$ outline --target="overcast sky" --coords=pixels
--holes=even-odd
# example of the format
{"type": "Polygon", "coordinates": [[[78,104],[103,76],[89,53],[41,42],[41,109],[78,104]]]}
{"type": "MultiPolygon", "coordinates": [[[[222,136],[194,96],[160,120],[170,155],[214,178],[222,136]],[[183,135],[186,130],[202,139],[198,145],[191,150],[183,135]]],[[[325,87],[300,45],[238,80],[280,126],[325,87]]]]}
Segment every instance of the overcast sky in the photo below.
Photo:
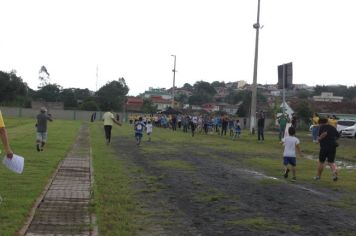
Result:
{"type": "MultiPolygon", "coordinates": [[[[88,88],[95,91],[109,81],[124,77],[130,89],[129,95],[137,95],[150,87],[171,88],[173,81],[173,54],[177,55],[176,76],[176,86],[180,87],[185,83],[193,84],[197,81],[230,81],[245,80],[252,84],[255,37],[255,31],[252,27],[257,17],[257,0],[96,0],[0,0],[0,24],[1,28],[0,47],[0,70],[7,71],[14,69],[31,88],[36,89],[39,84],[38,73],[42,65],[46,66],[51,76],[50,82],[58,84],[65,88],[88,88]],[[98,64],[98,71],[98,81],[96,77],[96,68],[98,64]]],[[[342,84],[352,86],[356,83],[355,59],[356,51],[356,36],[353,24],[356,22],[356,0],[261,0],[260,35],[258,73],[258,84],[277,84],[277,66],[284,63],[293,62],[294,83],[304,83],[310,85],[342,84]]]]}

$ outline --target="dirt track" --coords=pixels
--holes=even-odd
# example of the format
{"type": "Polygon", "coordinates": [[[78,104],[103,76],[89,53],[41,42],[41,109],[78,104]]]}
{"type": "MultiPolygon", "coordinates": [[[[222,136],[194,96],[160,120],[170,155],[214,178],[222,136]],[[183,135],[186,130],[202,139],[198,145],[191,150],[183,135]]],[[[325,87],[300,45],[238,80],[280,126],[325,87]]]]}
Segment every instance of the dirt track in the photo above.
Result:
{"type": "Polygon", "coordinates": [[[298,183],[294,184],[281,180],[271,180],[262,174],[239,165],[239,158],[244,158],[244,154],[223,152],[217,152],[206,147],[172,146],[157,152],[145,151],[144,146],[159,150],[167,144],[157,142],[143,143],[143,147],[136,147],[133,138],[116,137],[112,144],[117,151],[118,157],[124,160],[132,176],[134,188],[146,214],[142,223],[142,229],[139,235],[356,235],[356,213],[355,209],[340,208],[333,206],[333,201],[345,198],[346,194],[320,187],[316,190],[298,183]],[[176,166],[169,166],[171,160],[176,160],[176,166]]]}

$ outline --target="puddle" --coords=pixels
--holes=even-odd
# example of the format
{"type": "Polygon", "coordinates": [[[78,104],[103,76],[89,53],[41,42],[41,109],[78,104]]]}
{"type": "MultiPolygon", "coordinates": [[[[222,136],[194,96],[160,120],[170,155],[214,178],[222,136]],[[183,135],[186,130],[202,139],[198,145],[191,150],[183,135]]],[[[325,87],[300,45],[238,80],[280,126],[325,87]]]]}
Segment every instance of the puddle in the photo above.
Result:
{"type": "MultiPolygon", "coordinates": [[[[335,162],[336,166],[337,164],[338,169],[343,169],[352,170],[356,169],[356,163],[354,163],[350,161],[346,161],[342,160],[343,161],[337,160],[335,162]]],[[[310,160],[317,161],[318,161],[318,157],[310,155],[304,155],[303,157],[310,160]]],[[[327,166],[325,167],[329,168],[331,167],[327,166]]]]}

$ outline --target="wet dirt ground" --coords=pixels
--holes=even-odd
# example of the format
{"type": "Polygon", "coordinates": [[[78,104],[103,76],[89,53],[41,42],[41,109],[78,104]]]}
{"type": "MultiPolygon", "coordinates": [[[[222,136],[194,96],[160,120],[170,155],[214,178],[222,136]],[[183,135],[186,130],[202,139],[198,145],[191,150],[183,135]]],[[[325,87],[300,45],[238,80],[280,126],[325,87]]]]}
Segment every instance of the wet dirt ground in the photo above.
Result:
{"type": "Polygon", "coordinates": [[[356,209],[352,207],[337,207],[334,203],[351,197],[347,193],[318,186],[317,189],[300,183],[293,183],[277,178],[270,178],[248,167],[242,165],[239,160],[246,158],[246,154],[218,151],[206,147],[194,145],[176,146],[159,141],[145,142],[138,148],[132,138],[122,137],[116,137],[111,144],[117,152],[117,157],[123,160],[126,164],[132,180],[132,186],[145,214],[140,221],[141,229],[138,235],[356,235],[356,209]]]}

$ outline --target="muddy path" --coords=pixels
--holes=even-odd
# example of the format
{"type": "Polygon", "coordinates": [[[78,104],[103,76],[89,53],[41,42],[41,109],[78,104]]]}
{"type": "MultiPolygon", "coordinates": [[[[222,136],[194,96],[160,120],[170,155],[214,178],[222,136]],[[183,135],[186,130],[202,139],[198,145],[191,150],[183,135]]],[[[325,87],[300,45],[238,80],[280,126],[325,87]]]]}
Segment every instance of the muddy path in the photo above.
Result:
{"type": "Polygon", "coordinates": [[[140,147],[136,146],[133,138],[117,137],[113,140],[112,145],[118,154],[117,156],[125,162],[132,178],[132,185],[145,213],[141,223],[142,228],[138,235],[354,235],[356,231],[356,208],[344,207],[336,207],[334,203],[350,196],[345,193],[320,187],[314,189],[310,186],[290,182],[279,179],[271,178],[240,164],[239,160],[248,154],[242,154],[212,150],[207,147],[191,146],[172,146],[161,141],[145,142],[140,147]]]}

